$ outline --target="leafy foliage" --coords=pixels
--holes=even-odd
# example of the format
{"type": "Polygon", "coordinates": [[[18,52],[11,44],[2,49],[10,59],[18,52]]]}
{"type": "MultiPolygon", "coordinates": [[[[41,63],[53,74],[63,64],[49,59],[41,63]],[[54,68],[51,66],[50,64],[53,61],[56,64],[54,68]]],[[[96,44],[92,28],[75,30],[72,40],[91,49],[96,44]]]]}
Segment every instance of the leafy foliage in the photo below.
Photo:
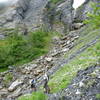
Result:
{"type": "Polygon", "coordinates": [[[92,6],[93,10],[90,14],[90,12],[86,15],[88,15],[88,19],[84,21],[85,24],[89,24],[93,26],[95,28],[100,28],[100,4],[99,3],[97,4],[98,3],[93,3],[92,6]]]}

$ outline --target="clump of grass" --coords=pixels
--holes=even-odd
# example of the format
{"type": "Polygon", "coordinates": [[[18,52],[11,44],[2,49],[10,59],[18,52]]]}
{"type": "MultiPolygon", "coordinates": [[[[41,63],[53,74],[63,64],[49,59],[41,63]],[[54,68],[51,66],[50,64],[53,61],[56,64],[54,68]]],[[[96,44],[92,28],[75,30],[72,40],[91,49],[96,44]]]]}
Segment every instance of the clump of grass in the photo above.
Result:
{"type": "Polygon", "coordinates": [[[47,100],[47,96],[43,93],[41,92],[35,92],[29,95],[19,97],[18,100],[47,100]]]}
{"type": "Polygon", "coordinates": [[[47,53],[49,48],[49,44],[51,40],[52,35],[51,34],[53,33],[49,33],[42,30],[37,30],[39,31],[32,32],[27,36],[26,37],[21,35],[18,35],[18,33],[14,33],[5,39],[4,40],[0,40],[0,68],[8,67],[10,65],[17,65],[29,62],[45,53],[47,53]]]}

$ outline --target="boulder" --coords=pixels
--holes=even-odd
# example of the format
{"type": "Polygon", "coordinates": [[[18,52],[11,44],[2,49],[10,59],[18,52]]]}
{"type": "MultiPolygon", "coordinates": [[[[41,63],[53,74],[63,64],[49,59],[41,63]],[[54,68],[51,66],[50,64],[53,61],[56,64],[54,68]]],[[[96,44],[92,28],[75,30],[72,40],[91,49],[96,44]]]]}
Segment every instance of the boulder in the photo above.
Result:
{"type": "Polygon", "coordinates": [[[23,82],[23,81],[19,79],[18,79],[12,83],[8,89],[8,91],[12,92],[13,91],[19,86],[24,83],[23,82]]]}

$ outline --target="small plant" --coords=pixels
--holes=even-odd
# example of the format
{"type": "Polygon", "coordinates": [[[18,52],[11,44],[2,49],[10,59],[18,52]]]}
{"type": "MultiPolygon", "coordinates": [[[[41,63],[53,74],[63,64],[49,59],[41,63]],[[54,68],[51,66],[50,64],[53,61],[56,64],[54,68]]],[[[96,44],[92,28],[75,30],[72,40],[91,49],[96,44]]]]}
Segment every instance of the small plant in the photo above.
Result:
{"type": "Polygon", "coordinates": [[[47,96],[43,93],[41,92],[35,92],[29,95],[19,97],[18,100],[47,100],[47,96]]]}

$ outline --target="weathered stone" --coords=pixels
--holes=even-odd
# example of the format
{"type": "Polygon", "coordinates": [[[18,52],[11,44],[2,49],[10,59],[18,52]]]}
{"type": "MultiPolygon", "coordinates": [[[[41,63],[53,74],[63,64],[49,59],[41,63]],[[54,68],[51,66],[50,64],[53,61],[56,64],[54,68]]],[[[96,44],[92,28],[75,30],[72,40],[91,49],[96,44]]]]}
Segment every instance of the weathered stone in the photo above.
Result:
{"type": "Polygon", "coordinates": [[[13,93],[6,98],[16,98],[22,94],[21,92],[21,88],[19,88],[15,91],[13,92],[15,93],[13,93]]]}
{"type": "Polygon", "coordinates": [[[78,29],[82,27],[84,24],[82,23],[74,23],[73,26],[74,29],[78,29]]]}
{"type": "Polygon", "coordinates": [[[8,92],[7,89],[1,89],[0,91],[0,95],[3,96],[3,95],[7,95],[8,92]]]}
{"type": "Polygon", "coordinates": [[[12,83],[8,89],[8,91],[12,92],[13,91],[19,86],[24,83],[23,82],[23,81],[19,79],[18,79],[12,83]]]}
{"type": "Polygon", "coordinates": [[[51,62],[53,58],[51,57],[45,57],[45,59],[47,62],[51,62]]]}
{"type": "Polygon", "coordinates": [[[66,52],[70,49],[68,48],[66,48],[62,50],[62,52],[66,52]]]}

